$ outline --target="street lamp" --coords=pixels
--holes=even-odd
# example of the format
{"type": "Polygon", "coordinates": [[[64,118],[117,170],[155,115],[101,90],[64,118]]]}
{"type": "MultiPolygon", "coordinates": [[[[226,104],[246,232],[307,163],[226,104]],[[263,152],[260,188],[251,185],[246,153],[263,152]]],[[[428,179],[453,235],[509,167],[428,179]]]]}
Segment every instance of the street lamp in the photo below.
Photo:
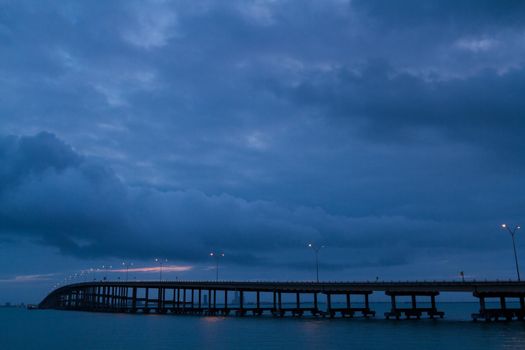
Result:
{"type": "Polygon", "coordinates": [[[502,224],[501,227],[502,229],[506,229],[510,234],[512,238],[513,248],[515,261],[518,280],[519,282],[520,280],[520,275],[518,261],[516,249],[515,240],[515,234],[517,230],[521,228],[519,225],[517,225],[512,229],[506,224],[502,224]]]}
{"type": "Polygon", "coordinates": [[[96,279],[96,271],[100,271],[99,270],[98,268],[91,268],[88,270],[92,273],[93,279],[94,282],[96,279]]]}
{"type": "Polygon", "coordinates": [[[134,265],[132,264],[134,263],[126,262],[122,262],[122,267],[123,265],[126,269],[126,282],[128,281],[129,267],[134,265]]]}
{"type": "Polygon", "coordinates": [[[160,281],[162,281],[162,275],[163,267],[163,263],[168,262],[168,259],[165,259],[155,258],[155,262],[158,262],[160,266],[160,281]]]}
{"type": "Polygon", "coordinates": [[[106,280],[108,276],[108,270],[111,270],[112,268],[112,266],[111,265],[107,266],[109,265],[103,265],[102,268],[103,269],[105,273],[104,280],[106,280]]]}
{"type": "Polygon", "coordinates": [[[220,280],[219,279],[219,259],[220,257],[224,257],[226,255],[223,253],[219,253],[211,252],[209,255],[214,258],[215,258],[216,266],[216,281],[220,280]]]}
{"type": "Polygon", "coordinates": [[[315,245],[311,243],[309,243],[307,247],[312,248],[315,254],[316,272],[316,280],[318,284],[319,282],[319,258],[318,258],[320,250],[325,247],[324,245],[318,246],[315,245]]]}

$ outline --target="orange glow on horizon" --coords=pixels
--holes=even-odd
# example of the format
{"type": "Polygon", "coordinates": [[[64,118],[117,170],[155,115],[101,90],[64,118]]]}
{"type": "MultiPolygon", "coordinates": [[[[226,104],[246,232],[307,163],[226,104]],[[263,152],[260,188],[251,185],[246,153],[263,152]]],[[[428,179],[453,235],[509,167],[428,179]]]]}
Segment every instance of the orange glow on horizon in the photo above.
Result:
{"type": "MultiPolygon", "coordinates": [[[[159,273],[161,269],[161,266],[155,267],[142,267],[138,268],[120,269],[116,269],[110,270],[107,272],[122,273],[128,272],[149,273],[159,273]]],[[[193,269],[193,266],[181,265],[167,265],[162,267],[162,273],[163,272],[184,272],[193,269]]]]}

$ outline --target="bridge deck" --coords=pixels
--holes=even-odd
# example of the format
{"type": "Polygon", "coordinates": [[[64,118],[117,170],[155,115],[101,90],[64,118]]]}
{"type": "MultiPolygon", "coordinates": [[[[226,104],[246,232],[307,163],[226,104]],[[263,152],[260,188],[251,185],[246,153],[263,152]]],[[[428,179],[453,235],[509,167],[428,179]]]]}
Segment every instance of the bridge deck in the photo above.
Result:
{"type": "Polygon", "coordinates": [[[525,282],[509,281],[416,281],[368,282],[271,282],[259,281],[253,282],[221,281],[217,282],[213,281],[95,281],[72,284],[64,287],[102,285],[116,287],[162,288],[209,289],[257,291],[272,291],[276,289],[289,292],[319,292],[344,293],[348,291],[359,292],[389,291],[418,292],[432,291],[447,292],[494,292],[498,293],[503,291],[521,293],[525,291],[525,282]]]}

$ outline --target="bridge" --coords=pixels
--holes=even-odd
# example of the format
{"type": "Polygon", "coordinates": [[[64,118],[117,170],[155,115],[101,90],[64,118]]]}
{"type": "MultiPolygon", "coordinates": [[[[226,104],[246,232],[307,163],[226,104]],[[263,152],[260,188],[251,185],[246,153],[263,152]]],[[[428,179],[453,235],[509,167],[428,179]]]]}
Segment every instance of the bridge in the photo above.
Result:
{"type": "Polygon", "coordinates": [[[388,319],[414,318],[419,319],[424,316],[431,318],[444,318],[444,312],[437,309],[436,297],[442,292],[468,292],[479,300],[480,310],[471,316],[475,320],[525,320],[525,282],[509,281],[471,281],[355,282],[244,282],[222,281],[215,282],[203,281],[94,281],[67,285],[56,289],[46,296],[39,305],[39,309],[54,309],[102,312],[175,314],[255,316],[270,315],[277,317],[310,315],[317,317],[374,317],[376,313],[370,306],[370,295],[379,292],[390,297],[391,308],[383,315],[388,319]],[[487,301],[498,300],[497,307],[488,307],[487,301]],[[408,298],[408,305],[398,302],[401,297],[408,298]]]}

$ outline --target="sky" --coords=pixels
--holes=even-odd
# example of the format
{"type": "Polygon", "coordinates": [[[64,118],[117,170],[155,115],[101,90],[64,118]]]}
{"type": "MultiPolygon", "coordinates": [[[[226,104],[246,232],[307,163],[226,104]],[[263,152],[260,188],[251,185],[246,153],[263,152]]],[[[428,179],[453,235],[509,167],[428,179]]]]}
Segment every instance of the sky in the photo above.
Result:
{"type": "MultiPolygon", "coordinates": [[[[314,252],[307,243],[319,246],[321,280],[376,280],[457,279],[461,270],[468,279],[508,279],[516,277],[510,234],[499,226],[523,223],[525,211],[525,96],[525,2],[516,0],[232,0],[56,1],[0,0],[0,302],[38,302],[57,284],[104,277],[125,279],[125,262],[130,265],[129,279],[159,279],[160,266],[154,259],[163,259],[164,279],[215,279],[215,261],[210,252],[220,253],[220,278],[230,280],[311,280],[315,277],[314,252]]],[[[525,266],[525,241],[519,231],[516,238],[519,262],[525,266]]]]}

